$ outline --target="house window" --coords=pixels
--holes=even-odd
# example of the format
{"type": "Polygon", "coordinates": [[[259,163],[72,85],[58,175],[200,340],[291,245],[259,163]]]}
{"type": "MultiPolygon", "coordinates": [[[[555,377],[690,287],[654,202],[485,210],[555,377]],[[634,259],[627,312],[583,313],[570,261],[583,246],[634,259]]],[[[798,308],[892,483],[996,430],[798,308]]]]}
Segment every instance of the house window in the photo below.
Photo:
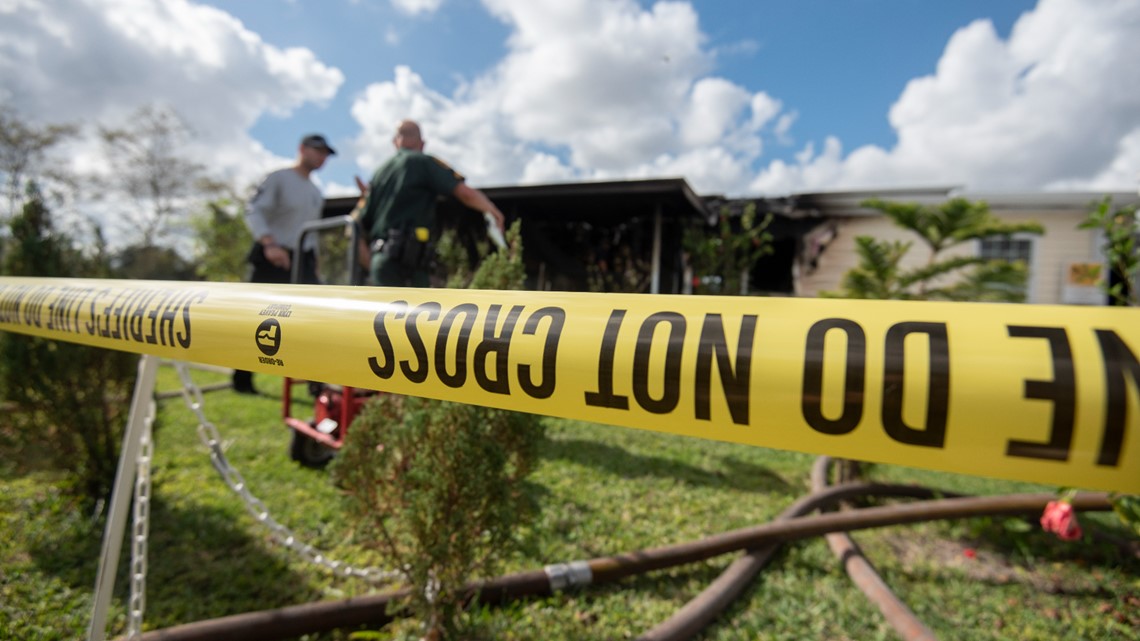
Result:
{"type": "Polygon", "coordinates": [[[1001,278],[988,282],[978,294],[980,300],[986,299],[990,296],[996,296],[998,300],[1022,300],[1033,303],[1033,276],[1032,271],[1034,238],[1027,235],[1014,235],[1010,236],[986,238],[979,241],[978,255],[983,259],[989,261],[999,261],[1022,264],[1028,272],[1027,281],[1022,285],[1016,285],[1001,278]]]}
{"type": "Polygon", "coordinates": [[[980,257],[987,260],[1002,260],[1010,262],[1021,261],[1027,266],[1031,265],[1032,251],[1032,241],[1029,239],[1013,237],[982,238],[980,245],[980,257]]]}

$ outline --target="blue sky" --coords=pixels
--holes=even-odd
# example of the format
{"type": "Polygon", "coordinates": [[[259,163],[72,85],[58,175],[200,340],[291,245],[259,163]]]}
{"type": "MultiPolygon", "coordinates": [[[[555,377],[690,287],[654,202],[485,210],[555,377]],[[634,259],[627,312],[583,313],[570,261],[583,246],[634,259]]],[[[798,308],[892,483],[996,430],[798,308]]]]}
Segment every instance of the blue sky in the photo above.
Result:
{"type": "Polygon", "coordinates": [[[289,162],[302,132],[323,131],[341,152],[319,174],[327,194],[351,193],[354,175],[366,176],[390,153],[391,128],[399,117],[414,116],[423,124],[429,148],[467,175],[475,186],[663,176],[684,176],[699,192],[744,195],[859,188],[957,185],[976,190],[1136,190],[1140,169],[1140,6],[1135,0],[1028,0],[928,2],[915,0],[654,2],[627,0],[43,0],[0,2],[0,98],[22,112],[50,121],[121,121],[145,101],[173,106],[197,132],[192,152],[237,183],[248,184],[268,170],[289,162]]]}

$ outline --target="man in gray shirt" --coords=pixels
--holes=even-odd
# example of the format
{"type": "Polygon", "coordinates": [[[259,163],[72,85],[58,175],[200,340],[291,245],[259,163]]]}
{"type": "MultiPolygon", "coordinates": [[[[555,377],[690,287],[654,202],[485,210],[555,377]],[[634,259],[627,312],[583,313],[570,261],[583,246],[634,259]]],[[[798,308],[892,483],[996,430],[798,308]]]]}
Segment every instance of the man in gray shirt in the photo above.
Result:
{"type": "MultiPolygon", "coordinates": [[[[303,137],[300,143],[296,165],[269,173],[260,186],[247,207],[246,220],[255,240],[247,259],[254,266],[249,282],[290,284],[293,261],[300,261],[300,283],[317,284],[315,250],[315,237],[306,238],[305,247],[293,247],[304,224],[320,219],[324,200],[321,190],[310,180],[311,173],[321,167],[329,156],[336,153],[323,136],[314,134],[303,137]]],[[[233,389],[240,393],[256,394],[250,371],[236,370],[233,377],[233,389]]]]}

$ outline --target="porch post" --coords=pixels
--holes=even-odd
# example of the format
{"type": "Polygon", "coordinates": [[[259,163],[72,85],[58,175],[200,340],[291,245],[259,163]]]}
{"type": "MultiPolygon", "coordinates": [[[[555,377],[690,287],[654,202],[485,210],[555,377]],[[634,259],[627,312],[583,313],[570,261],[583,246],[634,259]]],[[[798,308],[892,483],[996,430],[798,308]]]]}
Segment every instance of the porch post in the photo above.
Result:
{"type": "Polygon", "coordinates": [[[650,293],[655,294],[660,293],[660,280],[663,218],[661,202],[657,202],[655,207],[653,225],[653,241],[651,265],[651,282],[650,293]]]}

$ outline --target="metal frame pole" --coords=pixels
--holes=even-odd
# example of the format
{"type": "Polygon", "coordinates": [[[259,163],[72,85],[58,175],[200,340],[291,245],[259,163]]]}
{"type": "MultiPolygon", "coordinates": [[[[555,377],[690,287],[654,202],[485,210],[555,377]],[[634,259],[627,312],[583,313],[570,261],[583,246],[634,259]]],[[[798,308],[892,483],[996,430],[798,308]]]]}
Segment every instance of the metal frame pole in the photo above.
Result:
{"type": "Polygon", "coordinates": [[[139,360],[138,374],[128,421],[125,432],[102,544],[102,551],[98,569],[92,618],[87,637],[88,641],[104,641],[106,620],[124,536],[130,500],[136,474],[141,440],[145,432],[145,424],[153,398],[159,357],[151,355],[143,355],[139,360]]]}
{"type": "Polygon", "coordinates": [[[662,244],[662,226],[663,222],[662,205],[657,202],[654,213],[653,223],[652,268],[650,294],[656,294],[660,293],[660,279],[662,244]]]}

